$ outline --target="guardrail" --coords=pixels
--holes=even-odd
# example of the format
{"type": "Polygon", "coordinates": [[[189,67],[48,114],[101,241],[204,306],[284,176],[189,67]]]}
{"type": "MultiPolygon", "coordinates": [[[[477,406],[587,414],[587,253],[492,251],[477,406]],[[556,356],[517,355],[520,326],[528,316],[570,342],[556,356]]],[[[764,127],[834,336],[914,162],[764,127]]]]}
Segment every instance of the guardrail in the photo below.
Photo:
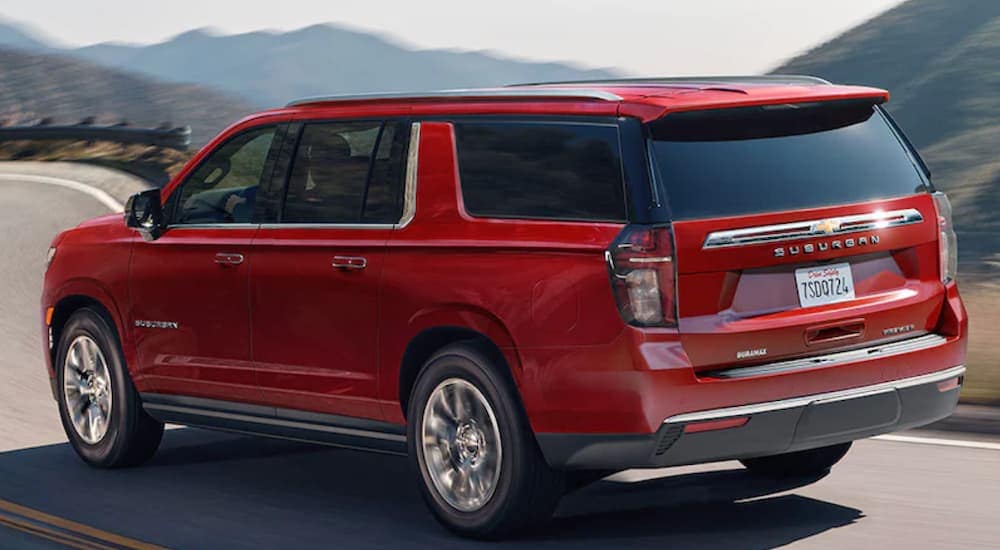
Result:
{"type": "Polygon", "coordinates": [[[103,141],[127,144],[141,144],[182,150],[186,150],[191,145],[191,130],[189,126],[171,128],[168,123],[155,128],[134,128],[124,122],[119,124],[99,126],[93,124],[93,118],[87,118],[74,125],[52,125],[49,120],[44,119],[33,125],[0,126],[0,141],[57,141],[61,140],[84,141],[103,141]]]}

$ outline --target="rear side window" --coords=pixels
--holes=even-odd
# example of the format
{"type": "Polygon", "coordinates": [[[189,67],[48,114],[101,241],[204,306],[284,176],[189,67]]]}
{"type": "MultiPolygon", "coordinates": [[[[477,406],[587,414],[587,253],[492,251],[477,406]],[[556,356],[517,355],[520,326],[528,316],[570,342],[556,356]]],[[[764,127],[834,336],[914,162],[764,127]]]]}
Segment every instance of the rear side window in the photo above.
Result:
{"type": "Polygon", "coordinates": [[[403,163],[403,147],[402,142],[405,126],[400,123],[373,121],[313,123],[304,125],[290,170],[281,223],[396,223],[401,215],[401,194],[403,163]]]}
{"type": "Polygon", "coordinates": [[[652,157],[673,218],[678,220],[730,216],[827,206],[909,195],[929,190],[915,163],[881,112],[868,103],[843,102],[730,109],[671,114],[650,126],[652,157]]]}
{"type": "Polygon", "coordinates": [[[459,122],[455,124],[459,170],[465,210],[471,215],[485,217],[598,221],[623,221],[626,217],[624,189],[617,126],[606,125],[562,123],[496,122],[459,122]]]}

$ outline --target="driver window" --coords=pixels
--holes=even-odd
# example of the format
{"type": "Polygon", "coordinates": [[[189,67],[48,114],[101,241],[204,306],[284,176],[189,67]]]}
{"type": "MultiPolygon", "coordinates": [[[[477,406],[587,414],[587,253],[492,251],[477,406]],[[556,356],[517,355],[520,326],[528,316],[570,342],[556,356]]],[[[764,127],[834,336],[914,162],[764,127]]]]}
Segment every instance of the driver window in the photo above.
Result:
{"type": "Polygon", "coordinates": [[[276,127],[265,127],[249,131],[232,138],[209,155],[195,170],[182,185],[178,198],[173,204],[172,224],[231,224],[251,222],[258,188],[276,131],[276,127]]]}

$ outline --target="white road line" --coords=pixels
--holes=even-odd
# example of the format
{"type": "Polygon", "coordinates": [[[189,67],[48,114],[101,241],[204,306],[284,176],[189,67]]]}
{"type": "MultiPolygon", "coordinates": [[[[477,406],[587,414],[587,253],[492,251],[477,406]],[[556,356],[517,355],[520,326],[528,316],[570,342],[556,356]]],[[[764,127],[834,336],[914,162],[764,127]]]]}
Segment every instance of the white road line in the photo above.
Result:
{"type": "Polygon", "coordinates": [[[119,202],[106,192],[100,189],[77,181],[49,176],[21,174],[0,173],[0,180],[30,182],[40,183],[60,186],[72,189],[89,195],[97,200],[114,212],[124,212],[124,205],[119,202]]]}
{"type": "Polygon", "coordinates": [[[872,439],[887,441],[935,445],[993,450],[1000,450],[1000,443],[996,443],[979,441],[959,440],[940,438],[917,437],[887,434],[873,437],[872,439]]]}

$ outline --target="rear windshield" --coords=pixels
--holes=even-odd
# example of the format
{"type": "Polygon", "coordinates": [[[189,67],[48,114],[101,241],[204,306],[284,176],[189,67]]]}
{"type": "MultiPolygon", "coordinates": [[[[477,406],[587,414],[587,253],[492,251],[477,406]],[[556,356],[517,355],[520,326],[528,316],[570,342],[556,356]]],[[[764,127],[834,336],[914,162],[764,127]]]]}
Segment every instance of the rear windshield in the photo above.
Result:
{"type": "Polygon", "coordinates": [[[881,112],[868,103],[840,103],[785,105],[705,111],[671,114],[650,125],[652,159],[673,218],[678,220],[729,216],[826,206],[909,195],[930,190],[912,159],[881,112]]]}

